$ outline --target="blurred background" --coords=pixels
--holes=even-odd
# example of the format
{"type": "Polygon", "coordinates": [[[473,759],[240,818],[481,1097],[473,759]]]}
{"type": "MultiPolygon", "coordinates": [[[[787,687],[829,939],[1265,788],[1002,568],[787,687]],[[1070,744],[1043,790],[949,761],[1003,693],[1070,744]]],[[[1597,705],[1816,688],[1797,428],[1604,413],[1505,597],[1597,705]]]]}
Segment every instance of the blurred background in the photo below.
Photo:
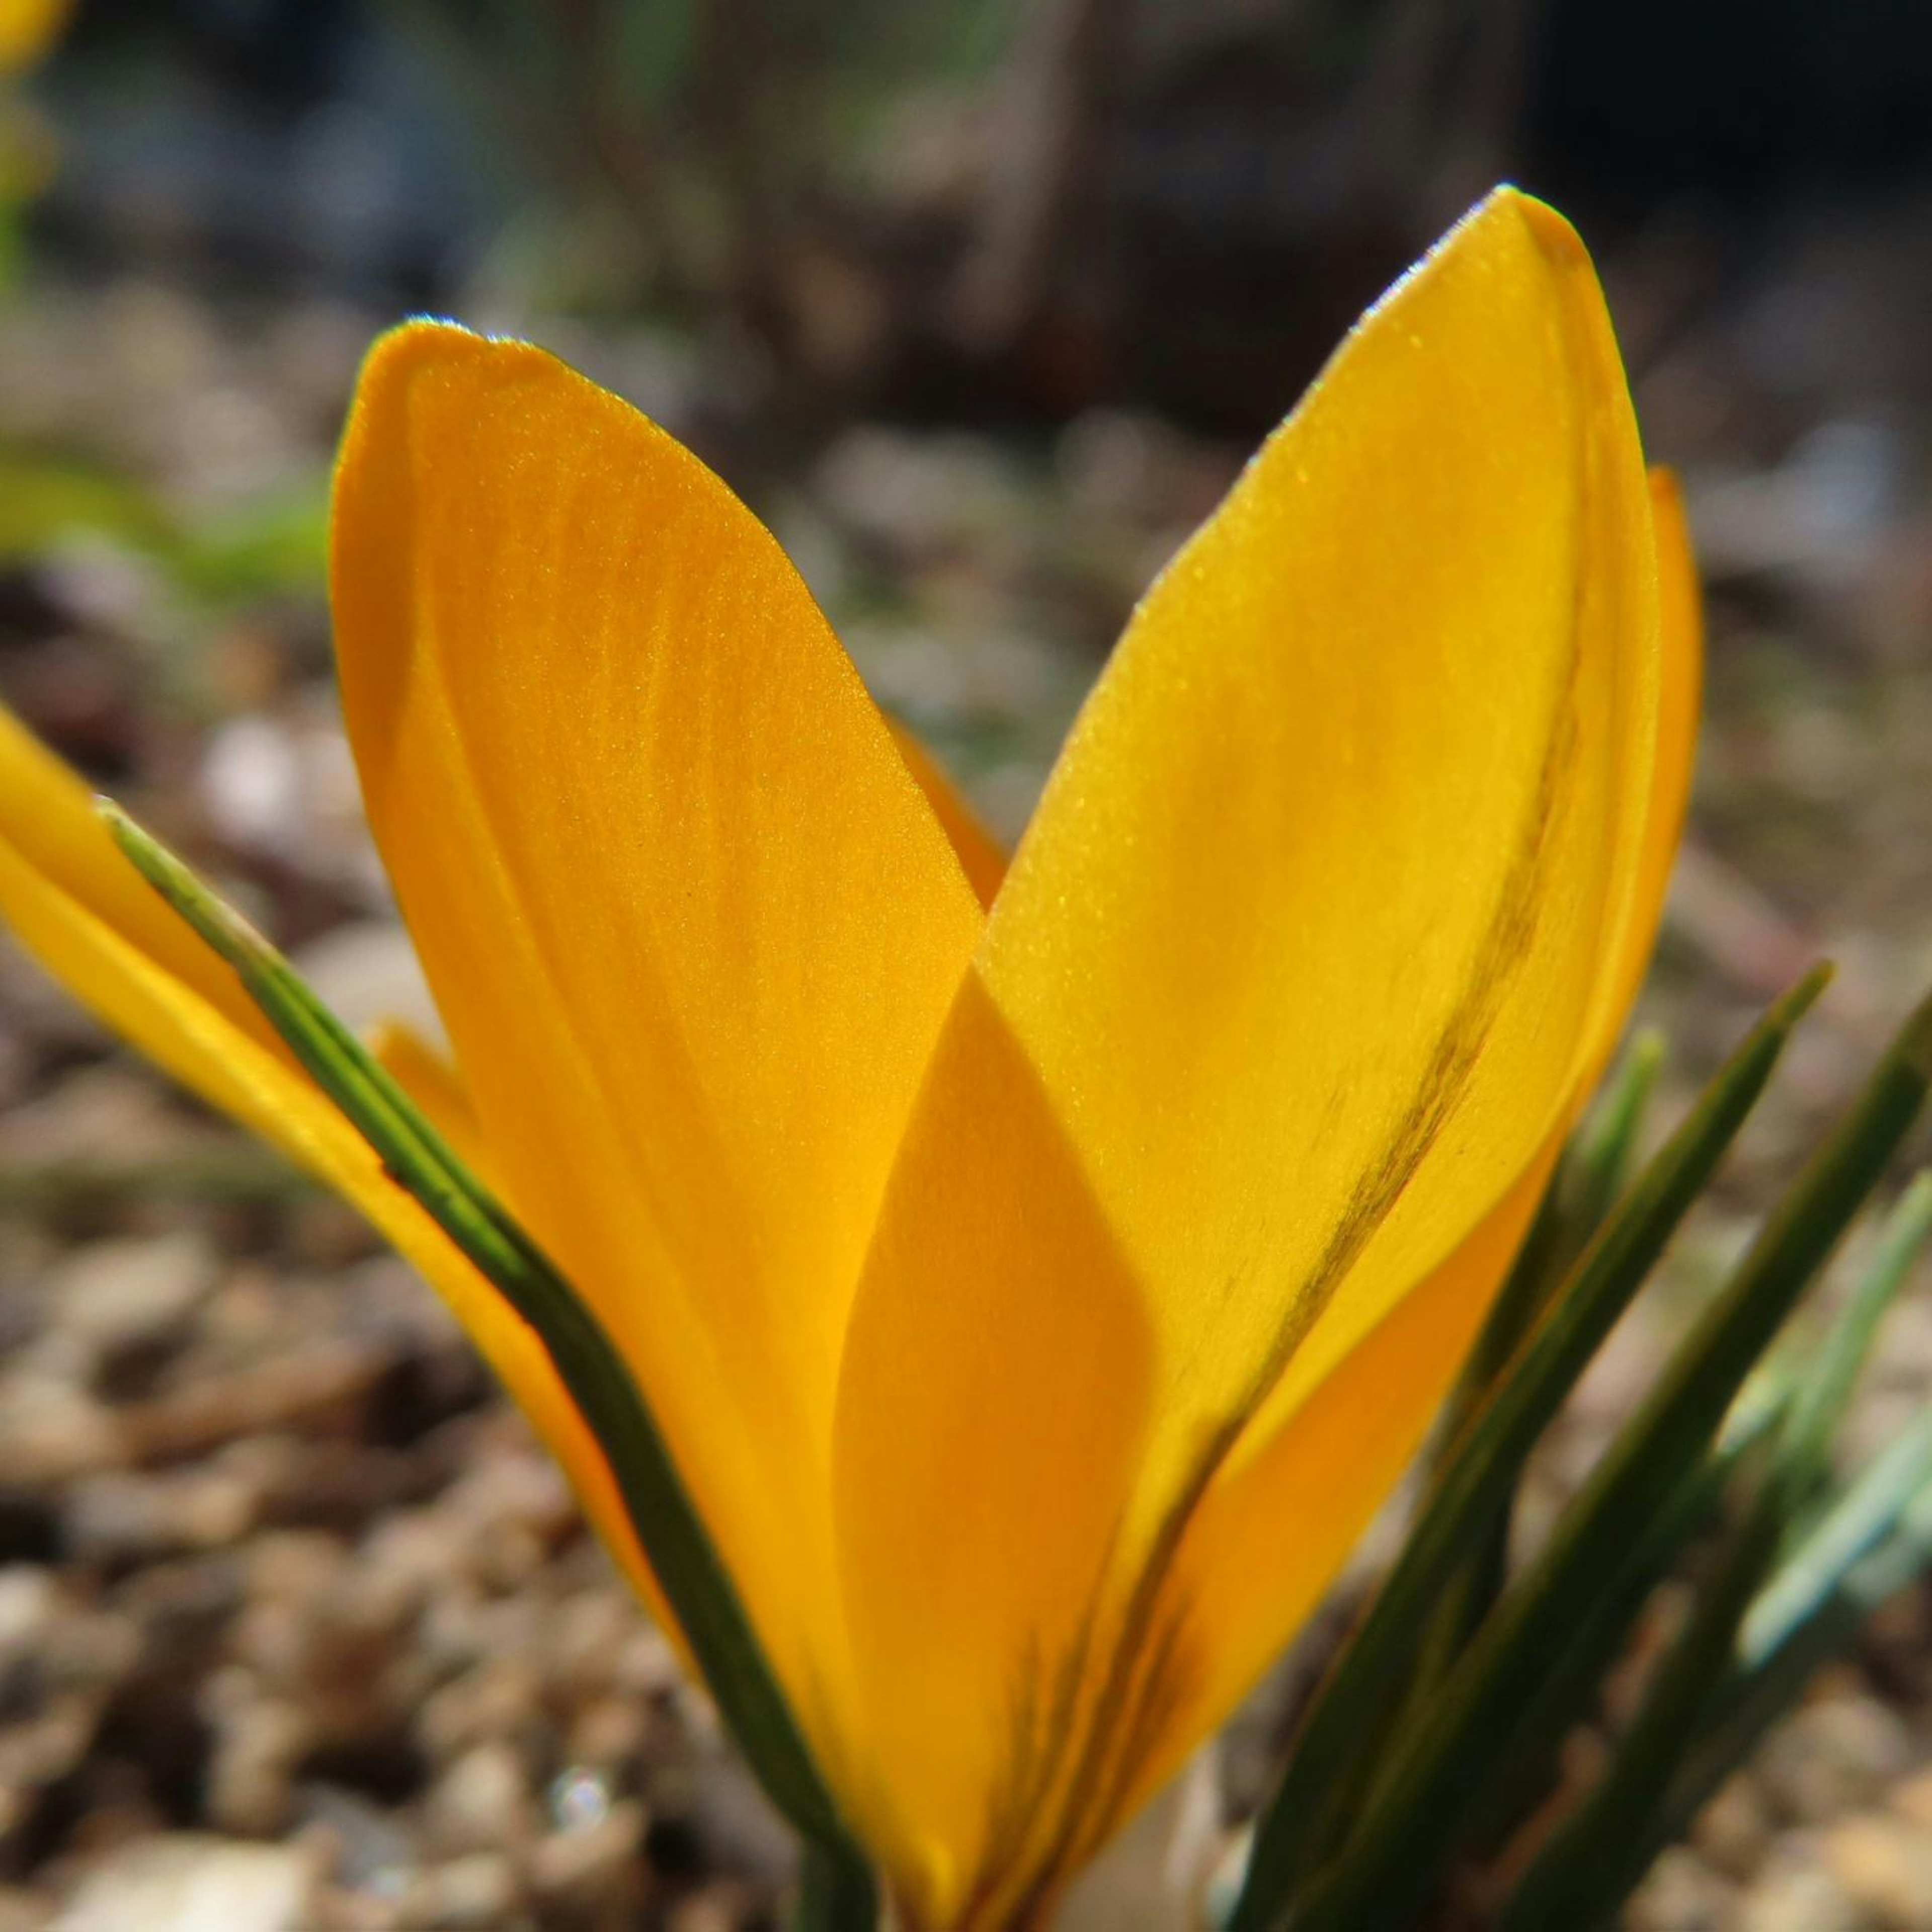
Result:
{"type": "MultiPolygon", "coordinates": [[[[355,1019],[423,1006],[364,835],[332,694],[322,580],[328,464],[358,358],[376,330],[424,310],[537,339],[633,400],[703,452],[776,527],[886,705],[918,726],[1010,836],[1133,598],[1377,292],[1492,182],[1515,178],[1576,221],[1605,274],[1652,455],[1683,473],[1708,592],[1711,688],[1693,824],[1646,1010],[1673,1042],[1666,1114],[1760,1006],[1822,951],[1842,976],[1666,1282],[1589,1383],[1540,1479],[1560,1494],[1648,1372],[1657,1347],[1932,972],[1932,10],[1908,0],[0,0],[0,693],[47,739],[217,874],[355,1019]]],[[[0,1931],[581,1931],[769,1925],[787,1876],[783,1843],[538,1455],[430,1298],[346,1214],[147,1075],[11,952],[0,953],[0,1931]]],[[[1932,1598],[1899,1601],[1657,1873],[1630,1922],[1652,1932],[1873,1932],[1932,1926],[1932,1598]]],[[[1932,1301],[1922,1281],[1889,1326],[1856,1436],[1868,1448],[1932,1390],[1932,1301]]],[[[1250,1807],[1324,1625],[1236,1726],[1222,1769],[1228,1816],[1250,1807]]]]}

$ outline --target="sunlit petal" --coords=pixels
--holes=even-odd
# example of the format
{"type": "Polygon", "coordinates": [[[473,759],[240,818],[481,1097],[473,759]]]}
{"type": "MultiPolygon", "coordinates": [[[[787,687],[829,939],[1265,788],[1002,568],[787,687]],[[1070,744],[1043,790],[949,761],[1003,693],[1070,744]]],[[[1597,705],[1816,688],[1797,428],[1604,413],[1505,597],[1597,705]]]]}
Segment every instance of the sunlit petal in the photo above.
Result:
{"type": "Polygon", "coordinates": [[[823,1706],[840,1644],[829,1555],[827,1464],[832,1393],[849,1298],[914,1089],[983,919],[953,848],[824,618],[768,534],[706,469],[634,411],[535,349],[422,323],[386,337],[365,369],[338,472],[332,582],[344,703],[370,820],[511,1202],[596,1307],[637,1372],[778,1668],[825,1747],[823,1706]]]}
{"type": "MultiPolygon", "coordinates": [[[[1200,1704],[1216,1715],[1230,1709],[1316,1602],[1387,1492],[1444,1395],[1514,1252],[1563,1137],[1554,1133],[1494,1213],[1436,1274],[1336,1358],[1336,1330],[1318,1327],[1247,1430],[1204,1502],[1180,1553],[1162,1615],[1192,1625],[1192,1649],[1204,1666],[1200,1704]],[[1380,1418],[1412,1416],[1408,1432],[1376,1428],[1380,1418]],[[1351,1442],[1372,1452],[1351,1461],[1337,1447],[1351,1442]]],[[[1658,574],[1660,624],[1657,749],[1630,920],[1600,968],[1608,998],[1586,1048],[1579,1104],[1600,1075],[1647,967],[1688,802],[1701,677],[1701,628],[1694,563],[1674,478],[1659,470],[1650,476],[1658,574]]],[[[1140,1797],[1184,1758],[1193,1733],[1184,1726],[1166,1739],[1143,1775],[1140,1797]]]]}
{"type": "MultiPolygon", "coordinates": [[[[1638,886],[1630,927],[1618,960],[1610,1018],[1618,1019],[1640,986],[1648,964],[1688,808],[1702,700],[1703,643],[1701,593],[1680,488],[1670,471],[1653,470],[1650,479],[1659,586],[1660,638],[1657,745],[1653,786],[1643,838],[1638,886]]],[[[1605,1058],[1614,1038],[1601,1042],[1605,1058]]]]}
{"type": "Polygon", "coordinates": [[[908,768],[926,796],[934,815],[952,845],[962,866],[982,906],[990,906],[1004,877],[1007,861],[1006,853],[917,734],[898,721],[889,721],[896,741],[908,768]]]}
{"type": "Polygon", "coordinates": [[[205,1099],[276,1145],[359,1209],[442,1295],[566,1470],[592,1520],[640,1589],[651,1587],[604,1460],[530,1331],[382,1168],[378,1159],[285,1052],[231,974],[134,872],[94,814],[87,788],[4,711],[0,713],[0,918],[44,966],[103,1021],[205,1099]]]}
{"type": "MultiPolygon", "coordinates": [[[[892,1792],[928,1876],[916,1909],[944,1923],[992,1856],[1001,1880],[968,1916],[986,1924],[1050,1889],[1066,1853],[1112,1822],[1155,1741],[1198,1729],[1209,1672],[1184,1624],[1158,1622],[1190,1515],[1261,1405],[1294,1384],[1304,1401],[1423,1286],[1453,1278],[1432,1334],[1466,1336],[1497,1274],[1451,1265],[1485,1228],[1509,1222],[1576,1106],[1580,1073],[1622,997],[1602,969],[1634,932],[1658,709],[1658,596],[1648,497],[1624,386],[1596,283],[1576,238],[1548,211],[1507,192],[1490,200],[1370,316],[1144,602],[1082,716],[997,899],[974,970],[914,1120],[854,1318],[835,1471],[856,1636],[892,1792]],[[1070,1292],[1100,1303],[1095,1376],[1124,1375],[1138,1438],[1022,1484],[1003,1444],[1034,1439],[1046,1372],[1027,1357],[1064,1273],[957,1230],[986,1204],[946,1177],[962,1120],[1010,1138],[1015,1092],[1064,1138],[1050,1159],[1014,1162],[1001,1214],[1058,1229],[1071,1213],[1107,1232],[1104,1266],[1070,1292]],[[993,1838],[1022,1773],[1009,1713],[1084,1658],[1064,1750],[1008,1844],[993,1838]],[[986,1443],[1004,1514],[914,1508],[914,1492],[965,1441],[986,1443]],[[1002,1373],[961,1372],[962,1340],[982,1336],[1012,1362],[1002,1373]],[[1089,1484],[1070,1559],[1064,1485],[1089,1484]],[[964,1574],[979,1575],[968,1616],[940,1597],[964,1574]]],[[[1338,1515],[1360,1519],[1419,1436],[1447,1371],[1396,1378],[1349,1449],[1361,1470],[1332,1474],[1338,1515]]],[[[1333,1539],[1313,1539],[1283,1598],[1305,1604],[1334,1565],[1333,1539]]],[[[1407,1325],[1387,1346],[1408,1363],[1420,1349],[1407,1325]]]]}
{"type": "Polygon", "coordinates": [[[43,58],[64,30],[73,12],[75,0],[0,0],[0,74],[14,74],[43,58]]]}

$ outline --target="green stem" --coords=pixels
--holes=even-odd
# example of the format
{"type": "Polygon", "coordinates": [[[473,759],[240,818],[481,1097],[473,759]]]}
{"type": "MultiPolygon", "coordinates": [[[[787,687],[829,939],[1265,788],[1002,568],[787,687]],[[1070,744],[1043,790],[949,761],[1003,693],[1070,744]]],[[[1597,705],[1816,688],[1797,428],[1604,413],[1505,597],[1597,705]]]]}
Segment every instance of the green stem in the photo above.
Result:
{"type": "Polygon", "coordinates": [[[836,1848],[836,1858],[856,1863],[832,1796],[650,1407],[609,1334],[536,1242],[470,1172],[402,1089],[261,934],[218,898],[188,868],[109,802],[100,808],[121,849],[164,899],[237,974],[243,987],[308,1072],[376,1153],[392,1177],[417,1202],[533,1331],[605,1456],[643,1550],[725,1721],[772,1802],[806,1839],[836,1848]]]}
{"type": "Polygon", "coordinates": [[[793,1932],[877,1932],[880,1922],[880,1901],[876,1881],[868,1865],[853,1847],[809,1844],[806,1848],[792,1925],[793,1932]]]}

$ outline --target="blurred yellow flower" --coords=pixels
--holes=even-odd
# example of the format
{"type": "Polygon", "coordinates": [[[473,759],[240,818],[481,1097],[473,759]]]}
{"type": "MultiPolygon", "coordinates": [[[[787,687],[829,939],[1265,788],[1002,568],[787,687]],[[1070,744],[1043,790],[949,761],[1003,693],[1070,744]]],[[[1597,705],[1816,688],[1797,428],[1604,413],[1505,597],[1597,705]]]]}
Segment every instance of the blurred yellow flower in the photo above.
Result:
{"type": "Polygon", "coordinates": [[[74,9],[74,0],[0,0],[0,74],[13,74],[33,64],[45,56],[64,28],[74,9]]]}
{"type": "MultiPolygon", "coordinates": [[[[1066,1879],[1227,1713],[1304,1617],[1417,1447],[1624,1017],[1648,953],[1684,802],[1699,677],[1694,589],[1674,495],[1648,482],[1610,323],[1587,256],[1558,216],[1499,190],[1376,308],[1142,604],[1076,725],[1010,867],[919,748],[895,736],[774,541],[716,477],[658,428],[535,348],[417,322],[384,338],[364,369],[336,474],[332,589],[342,695],[371,824],[453,1044],[453,1063],[392,1031],[389,1063],[545,1246],[617,1340],[655,1410],[833,1787],[916,1928],[1041,1924],[1066,1879]]],[[[0,908],[59,977],[157,1058],[354,1199],[446,1296],[566,1467],[620,1562],[651,1589],[599,1454],[532,1339],[302,1074],[220,966],[122,860],[75,779],[14,726],[0,742],[0,908]]]]}

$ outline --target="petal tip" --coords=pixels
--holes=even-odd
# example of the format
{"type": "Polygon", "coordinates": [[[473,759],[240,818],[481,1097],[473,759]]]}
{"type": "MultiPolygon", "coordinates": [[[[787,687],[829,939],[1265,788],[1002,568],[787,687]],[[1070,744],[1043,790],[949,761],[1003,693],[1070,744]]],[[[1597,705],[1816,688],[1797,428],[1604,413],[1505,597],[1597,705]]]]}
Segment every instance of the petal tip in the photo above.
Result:
{"type": "Polygon", "coordinates": [[[365,413],[374,401],[423,377],[460,368],[529,363],[533,358],[550,362],[547,352],[517,338],[486,335],[453,321],[422,316],[406,320],[379,334],[366,352],[358,373],[351,420],[365,413]]]}
{"type": "Polygon", "coordinates": [[[1534,243],[1554,269],[1594,273],[1588,250],[1572,223],[1547,202],[1507,184],[1495,190],[1492,200],[1510,208],[1524,225],[1534,243]]]}

